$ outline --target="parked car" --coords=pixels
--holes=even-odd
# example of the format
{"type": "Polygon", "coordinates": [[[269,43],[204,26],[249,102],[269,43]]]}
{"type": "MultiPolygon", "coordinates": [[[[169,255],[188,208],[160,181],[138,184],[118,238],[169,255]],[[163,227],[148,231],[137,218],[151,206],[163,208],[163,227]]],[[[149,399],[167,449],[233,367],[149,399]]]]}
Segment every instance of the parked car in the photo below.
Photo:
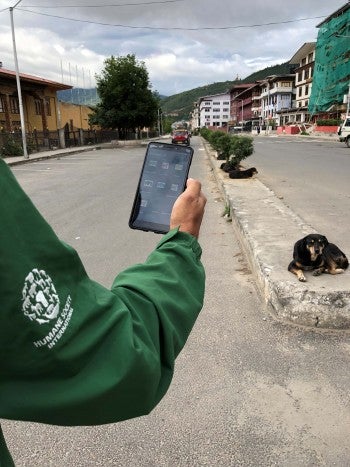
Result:
{"type": "Polygon", "coordinates": [[[339,140],[346,143],[349,148],[350,146],[350,116],[347,116],[344,122],[338,129],[339,140]]]}
{"type": "Polygon", "coordinates": [[[190,143],[190,135],[188,131],[183,129],[181,130],[174,130],[172,134],[172,143],[175,144],[184,144],[189,145],[190,143]]]}

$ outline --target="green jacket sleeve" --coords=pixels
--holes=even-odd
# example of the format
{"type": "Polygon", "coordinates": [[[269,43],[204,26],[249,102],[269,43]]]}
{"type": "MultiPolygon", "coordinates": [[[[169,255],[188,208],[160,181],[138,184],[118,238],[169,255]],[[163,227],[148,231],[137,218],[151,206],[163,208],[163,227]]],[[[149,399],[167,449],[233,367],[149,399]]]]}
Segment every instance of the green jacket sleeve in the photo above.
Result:
{"type": "Polygon", "coordinates": [[[200,259],[201,249],[195,237],[174,230],[165,235],[145,263],[133,266],[118,275],[110,291],[89,278],[77,254],[72,248],[60,241],[18,185],[8,168],[0,161],[0,213],[2,221],[0,227],[0,292],[3,299],[0,314],[0,417],[62,425],[84,425],[110,423],[149,413],[164,395],[171,381],[176,357],[184,345],[203,303],[205,275],[200,259]]]}

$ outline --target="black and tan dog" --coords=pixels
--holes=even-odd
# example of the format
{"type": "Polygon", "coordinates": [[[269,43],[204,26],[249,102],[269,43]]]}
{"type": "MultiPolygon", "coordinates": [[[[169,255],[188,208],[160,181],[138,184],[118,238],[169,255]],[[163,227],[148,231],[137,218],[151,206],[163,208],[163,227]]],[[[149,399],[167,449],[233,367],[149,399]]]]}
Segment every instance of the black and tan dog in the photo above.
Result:
{"type": "Polygon", "coordinates": [[[293,261],[288,265],[288,270],[296,275],[300,281],[305,282],[306,280],[303,271],[313,270],[313,275],[317,276],[323,273],[338,274],[343,273],[349,264],[346,256],[335,244],[329,243],[327,239],[324,235],[316,234],[310,234],[305,237],[297,241],[294,246],[293,257],[293,261]]]}

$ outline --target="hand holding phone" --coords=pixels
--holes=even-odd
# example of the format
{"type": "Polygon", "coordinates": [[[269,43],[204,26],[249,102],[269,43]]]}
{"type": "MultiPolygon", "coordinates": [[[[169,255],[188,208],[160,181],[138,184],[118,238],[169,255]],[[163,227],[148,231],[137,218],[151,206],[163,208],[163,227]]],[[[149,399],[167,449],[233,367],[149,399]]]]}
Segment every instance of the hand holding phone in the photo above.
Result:
{"type": "Polygon", "coordinates": [[[178,198],[175,202],[171,215],[170,222],[170,229],[178,227],[180,231],[186,232],[198,238],[204,212],[204,208],[206,203],[206,198],[201,190],[201,184],[199,181],[192,179],[187,179],[187,188],[178,198]]]}
{"type": "Polygon", "coordinates": [[[185,147],[159,142],[151,142],[148,145],[139,181],[129,221],[130,228],[159,233],[167,233],[170,229],[170,217],[174,203],[185,188],[193,153],[193,149],[187,146],[185,147]]]}

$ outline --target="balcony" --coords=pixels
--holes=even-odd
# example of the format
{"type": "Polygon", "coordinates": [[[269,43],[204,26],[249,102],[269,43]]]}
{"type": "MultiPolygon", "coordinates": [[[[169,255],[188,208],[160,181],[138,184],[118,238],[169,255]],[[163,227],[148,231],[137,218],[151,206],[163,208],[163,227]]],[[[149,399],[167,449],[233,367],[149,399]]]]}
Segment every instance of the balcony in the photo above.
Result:
{"type": "Polygon", "coordinates": [[[261,93],[261,98],[266,97],[269,95],[279,94],[286,93],[292,93],[293,91],[293,87],[291,86],[287,87],[274,87],[270,89],[267,91],[261,93]]]}

